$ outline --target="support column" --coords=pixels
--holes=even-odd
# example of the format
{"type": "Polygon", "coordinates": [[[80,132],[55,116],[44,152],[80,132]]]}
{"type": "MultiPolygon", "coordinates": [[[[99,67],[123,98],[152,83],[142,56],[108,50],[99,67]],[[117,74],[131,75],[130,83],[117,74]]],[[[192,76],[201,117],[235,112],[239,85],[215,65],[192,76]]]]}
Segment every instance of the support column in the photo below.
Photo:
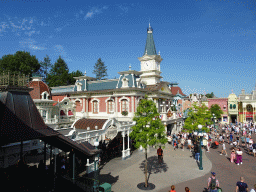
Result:
{"type": "Polygon", "coordinates": [[[122,132],[123,142],[123,146],[122,157],[123,161],[126,157],[125,154],[126,156],[125,151],[125,131],[122,132]]]}
{"type": "Polygon", "coordinates": [[[117,118],[118,112],[118,97],[115,97],[115,115],[117,118]]]}
{"type": "Polygon", "coordinates": [[[134,96],[132,96],[131,99],[132,109],[131,107],[132,111],[130,112],[134,113],[135,112],[134,107],[134,96]]]}
{"type": "Polygon", "coordinates": [[[88,119],[89,114],[88,113],[89,99],[87,97],[86,102],[86,115],[88,119]]]}
{"type": "Polygon", "coordinates": [[[86,102],[84,97],[83,100],[83,109],[81,110],[85,113],[83,115],[84,117],[87,116],[87,113],[84,112],[86,112],[85,108],[86,102]]]}
{"type": "Polygon", "coordinates": [[[129,137],[130,127],[127,132],[128,143],[127,141],[128,145],[127,152],[127,157],[130,157],[130,147],[129,143],[130,139],[129,137]]]}

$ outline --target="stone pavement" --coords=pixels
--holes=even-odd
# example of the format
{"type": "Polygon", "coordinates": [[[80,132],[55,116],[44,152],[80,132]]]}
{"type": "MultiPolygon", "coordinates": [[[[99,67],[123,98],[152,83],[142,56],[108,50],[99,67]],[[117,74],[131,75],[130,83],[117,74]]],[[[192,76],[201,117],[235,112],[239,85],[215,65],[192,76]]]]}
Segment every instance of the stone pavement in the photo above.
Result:
{"type": "MultiPolygon", "coordinates": [[[[249,187],[249,192],[255,183],[256,185],[256,158],[251,155],[247,154],[245,150],[241,147],[243,154],[243,164],[238,166],[234,163],[230,163],[230,157],[231,151],[230,149],[232,146],[226,143],[226,145],[228,156],[220,155],[221,150],[221,146],[217,149],[210,149],[210,152],[205,155],[210,159],[212,163],[212,167],[211,171],[216,172],[216,178],[220,181],[220,186],[224,192],[230,192],[235,191],[236,186],[236,182],[239,181],[241,176],[245,177],[245,181],[249,187]]],[[[201,177],[187,181],[181,182],[175,186],[177,192],[181,192],[185,191],[185,187],[189,187],[191,192],[202,192],[207,185],[207,179],[211,176],[210,171],[209,173],[201,177]]],[[[167,192],[171,188],[167,187],[159,192],[167,192]]],[[[256,137],[253,133],[252,139],[256,142],[256,137]]],[[[204,168],[205,170],[205,165],[204,168]]]]}
{"type": "MultiPolygon", "coordinates": [[[[192,153],[188,150],[183,151],[180,149],[174,151],[172,146],[166,143],[166,147],[167,148],[163,149],[164,153],[164,160],[163,164],[158,164],[156,149],[150,147],[150,151],[148,154],[148,156],[149,183],[153,183],[155,185],[155,189],[150,191],[160,191],[166,188],[170,189],[170,185],[175,185],[179,183],[188,181],[196,178],[201,177],[209,173],[212,168],[211,161],[203,154],[203,162],[204,170],[199,170],[198,165],[192,156],[192,153]]],[[[138,189],[137,185],[142,182],[145,182],[144,168],[145,158],[144,152],[137,150],[133,152],[130,158],[126,160],[122,160],[121,158],[115,158],[110,161],[101,169],[99,178],[101,182],[107,182],[112,184],[112,192],[138,192],[143,190],[138,189]]]]}

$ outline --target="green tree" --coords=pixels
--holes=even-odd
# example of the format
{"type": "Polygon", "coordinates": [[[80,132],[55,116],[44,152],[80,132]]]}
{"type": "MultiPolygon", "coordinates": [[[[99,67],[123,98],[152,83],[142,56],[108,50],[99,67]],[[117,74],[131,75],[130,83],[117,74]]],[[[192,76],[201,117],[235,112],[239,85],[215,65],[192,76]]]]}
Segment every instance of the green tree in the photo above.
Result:
{"type": "Polygon", "coordinates": [[[70,79],[69,74],[69,70],[67,65],[65,61],[59,56],[58,60],[55,62],[46,79],[46,82],[48,82],[48,86],[51,87],[60,86],[64,86],[68,85],[70,79]]]}
{"type": "Polygon", "coordinates": [[[225,112],[222,111],[220,106],[217,104],[213,104],[215,105],[211,105],[210,110],[211,114],[215,114],[215,115],[217,119],[217,120],[221,118],[221,115],[225,112]]]}
{"type": "Polygon", "coordinates": [[[214,98],[214,93],[212,91],[211,93],[207,93],[205,96],[208,98],[214,98]]]}
{"type": "Polygon", "coordinates": [[[75,71],[74,71],[70,73],[69,72],[69,76],[68,85],[72,85],[75,84],[76,80],[76,79],[73,78],[76,77],[83,76],[83,73],[79,70],[75,71]]]}
{"type": "Polygon", "coordinates": [[[4,55],[0,60],[0,72],[6,72],[8,71],[14,73],[19,73],[27,75],[32,76],[32,73],[35,73],[39,71],[41,66],[40,65],[38,60],[35,55],[30,55],[30,53],[29,52],[21,51],[17,51],[13,56],[12,54],[4,55]]]}
{"type": "Polygon", "coordinates": [[[50,68],[52,68],[51,60],[50,59],[48,55],[47,54],[45,58],[44,56],[44,60],[40,62],[41,67],[40,72],[40,74],[43,78],[44,83],[46,79],[50,70],[50,68]]]}
{"type": "Polygon", "coordinates": [[[141,146],[145,149],[145,187],[149,186],[148,185],[147,168],[147,150],[148,146],[155,145],[165,145],[167,142],[167,140],[164,126],[159,118],[159,114],[160,115],[157,111],[157,109],[153,100],[149,100],[147,96],[145,96],[145,99],[140,100],[140,102],[137,108],[137,110],[133,119],[133,121],[136,121],[136,125],[132,127],[132,131],[130,135],[133,140],[135,140],[135,148],[137,148],[141,146]]]}
{"type": "Polygon", "coordinates": [[[96,79],[100,80],[107,76],[108,76],[107,73],[107,69],[104,63],[101,59],[100,57],[95,64],[94,68],[93,73],[96,74],[96,79]]]}
{"type": "Polygon", "coordinates": [[[212,117],[211,113],[208,108],[205,104],[203,104],[200,106],[198,106],[195,102],[190,109],[188,111],[187,115],[187,119],[185,120],[185,124],[183,130],[191,133],[192,132],[198,129],[198,126],[199,124],[203,126],[202,130],[206,131],[207,132],[209,131],[207,127],[206,129],[206,125],[208,125],[212,123],[211,121],[211,117],[212,117]]]}

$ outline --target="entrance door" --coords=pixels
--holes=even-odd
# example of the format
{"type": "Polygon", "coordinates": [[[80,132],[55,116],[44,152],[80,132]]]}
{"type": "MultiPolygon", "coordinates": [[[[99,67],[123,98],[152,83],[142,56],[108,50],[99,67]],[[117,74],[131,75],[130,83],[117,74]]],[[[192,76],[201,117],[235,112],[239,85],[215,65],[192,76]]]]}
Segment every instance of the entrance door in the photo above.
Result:
{"type": "Polygon", "coordinates": [[[168,124],[167,127],[167,134],[170,135],[172,134],[173,126],[174,128],[173,124],[168,124]]]}
{"type": "Polygon", "coordinates": [[[235,122],[237,118],[237,116],[235,115],[231,115],[231,122],[233,123],[237,123],[235,122]]]}

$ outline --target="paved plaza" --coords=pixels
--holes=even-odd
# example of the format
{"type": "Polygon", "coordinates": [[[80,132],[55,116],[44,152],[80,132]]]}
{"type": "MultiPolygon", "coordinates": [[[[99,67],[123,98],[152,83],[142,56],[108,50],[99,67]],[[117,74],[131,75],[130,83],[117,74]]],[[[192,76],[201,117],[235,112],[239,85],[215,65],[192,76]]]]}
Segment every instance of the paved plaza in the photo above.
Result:
{"type": "MultiPolygon", "coordinates": [[[[148,153],[148,157],[149,183],[153,183],[155,185],[155,189],[150,191],[159,191],[170,186],[172,184],[176,184],[200,177],[210,172],[212,165],[208,158],[203,154],[203,162],[206,168],[202,171],[200,171],[197,164],[189,150],[178,150],[174,151],[172,146],[166,143],[166,147],[164,150],[164,160],[163,164],[158,164],[156,149],[150,147],[150,152],[148,153]]],[[[121,160],[121,158],[116,158],[107,163],[100,171],[100,180],[107,182],[112,184],[112,191],[116,192],[120,191],[125,192],[125,191],[129,192],[133,191],[136,192],[141,190],[137,188],[138,184],[145,181],[145,177],[143,172],[145,163],[145,156],[143,151],[136,150],[129,159],[125,160],[121,160]]]]}
{"type": "MultiPolygon", "coordinates": [[[[149,183],[153,183],[155,185],[155,189],[150,191],[166,192],[170,189],[170,185],[176,185],[176,192],[183,192],[185,187],[188,186],[192,192],[203,192],[205,187],[207,186],[207,180],[211,171],[216,172],[216,176],[220,183],[220,187],[225,191],[234,191],[237,180],[238,181],[240,176],[245,176],[245,182],[249,185],[249,190],[256,182],[256,170],[255,159],[252,155],[248,155],[244,150],[243,161],[243,165],[237,165],[229,162],[230,154],[230,145],[226,143],[228,156],[220,156],[221,146],[217,149],[210,149],[210,152],[203,152],[203,170],[199,170],[198,166],[190,151],[186,149],[183,151],[179,149],[175,151],[171,145],[167,144],[164,150],[164,163],[160,165],[158,163],[156,149],[150,148],[148,155],[149,179],[149,183]]],[[[136,192],[141,190],[137,188],[138,183],[145,182],[145,177],[143,171],[145,160],[144,152],[137,150],[136,149],[128,160],[121,160],[121,158],[116,158],[107,163],[100,171],[100,180],[107,182],[112,184],[112,191],[117,192],[128,192],[132,191],[136,192]]],[[[253,135],[253,139],[255,140],[255,135],[253,135]]]]}

